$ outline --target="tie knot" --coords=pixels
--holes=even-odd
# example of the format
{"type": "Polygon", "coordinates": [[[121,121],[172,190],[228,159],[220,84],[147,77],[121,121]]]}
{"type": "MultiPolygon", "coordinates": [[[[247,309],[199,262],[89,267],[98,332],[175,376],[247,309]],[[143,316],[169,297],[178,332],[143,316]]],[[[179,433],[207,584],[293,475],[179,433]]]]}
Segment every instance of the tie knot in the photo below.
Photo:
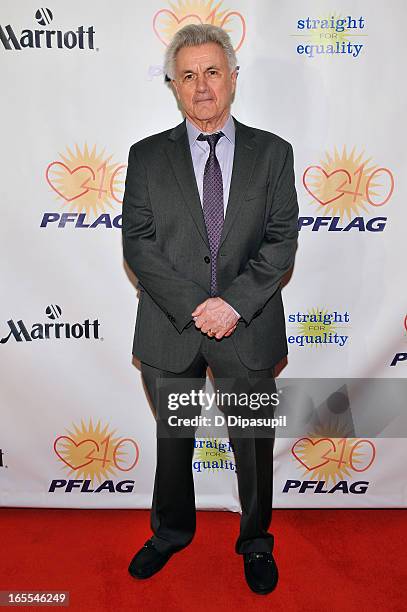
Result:
{"type": "Polygon", "coordinates": [[[209,144],[211,151],[213,151],[216,146],[217,143],[222,136],[224,136],[223,132],[219,132],[211,134],[203,134],[201,133],[196,139],[202,141],[206,140],[209,144]]]}

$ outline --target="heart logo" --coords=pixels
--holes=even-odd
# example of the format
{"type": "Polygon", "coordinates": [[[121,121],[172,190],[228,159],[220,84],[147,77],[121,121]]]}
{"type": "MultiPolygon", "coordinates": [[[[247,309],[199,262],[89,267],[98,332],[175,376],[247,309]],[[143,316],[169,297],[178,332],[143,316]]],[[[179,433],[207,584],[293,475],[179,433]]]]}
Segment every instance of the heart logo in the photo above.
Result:
{"type": "Polygon", "coordinates": [[[237,52],[243,44],[246,34],[246,25],[245,21],[243,17],[240,12],[234,11],[230,11],[225,15],[220,24],[220,27],[224,28],[227,32],[232,40],[234,50],[237,52]],[[236,34],[232,33],[236,31],[236,34]],[[233,32],[229,31],[232,30],[233,32]]]}
{"type": "Polygon", "coordinates": [[[77,443],[71,438],[67,436],[59,436],[54,443],[54,450],[58,457],[69,467],[73,470],[77,470],[93,462],[95,459],[91,456],[97,451],[99,451],[99,445],[93,439],[87,439],[77,443]],[[75,457],[76,461],[74,465],[67,461],[61,453],[65,454],[70,451],[71,457],[75,457]],[[69,442],[68,448],[65,444],[63,450],[59,451],[57,446],[60,440],[64,440],[69,442]],[[83,462],[85,459],[90,459],[87,461],[83,462]]]}
{"type": "Polygon", "coordinates": [[[95,174],[93,170],[90,166],[84,165],[78,166],[72,170],[65,164],[61,162],[53,162],[46,168],[46,179],[50,187],[61,197],[68,202],[70,202],[83,196],[90,190],[83,186],[91,179],[95,180],[95,174]],[[53,180],[60,182],[61,180],[61,175],[59,172],[58,176],[53,178],[51,175],[52,169],[55,170],[57,166],[63,169],[65,176],[62,175],[62,180],[64,180],[64,193],[53,183],[53,180]]]}
{"type": "MultiPolygon", "coordinates": [[[[186,25],[193,24],[214,23],[214,10],[203,20],[199,15],[191,13],[180,18],[172,11],[168,9],[160,9],[155,15],[153,19],[153,30],[160,41],[167,46],[170,42],[175,32],[186,25]]],[[[233,40],[234,36],[230,34],[230,29],[238,32],[237,39],[237,43],[234,42],[234,50],[237,51],[241,46],[245,38],[246,32],[246,25],[243,17],[238,11],[229,11],[223,18],[219,25],[221,27],[227,26],[229,34],[233,40]]]]}
{"type": "Polygon", "coordinates": [[[153,19],[153,28],[156,35],[163,44],[168,45],[171,39],[171,38],[168,34],[163,37],[160,34],[159,30],[165,32],[168,28],[172,33],[175,25],[176,30],[180,29],[180,28],[190,24],[201,24],[203,23],[199,15],[191,14],[186,15],[180,19],[177,16],[173,11],[166,9],[160,9],[155,15],[153,19]]]}
{"type": "Polygon", "coordinates": [[[321,438],[314,441],[312,438],[305,437],[296,441],[291,450],[292,454],[297,460],[300,463],[309,471],[314,470],[328,463],[331,460],[327,457],[332,451],[336,452],[336,447],[332,439],[328,438],[321,438]],[[301,458],[297,453],[296,448],[299,446],[298,452],[301,452],[301,458]]]}
{"type": "MultiPolygon", "coordinates": [[[[338,169],[328,174],[321,166],[309,166],[305,171],[303,175],[303,184],[308,193],[318,202],[322,205],[326,205],[342,197],[345,193],[340,193],[331,198],[330,196],[337,192],[347,183],[351,184],[351,175],[344,169],[338,169]],[[322,192],[325,196],[324,199],[320,199],[312,190],[311,186],[307,184],[308,174],[311,170],[315,170],[323,174],[323,185],[322,192]],[[345,180],[342,179],[345,175],[345,180]]],[[[315,181],[315,174],[313,178],[315,181]]]]}

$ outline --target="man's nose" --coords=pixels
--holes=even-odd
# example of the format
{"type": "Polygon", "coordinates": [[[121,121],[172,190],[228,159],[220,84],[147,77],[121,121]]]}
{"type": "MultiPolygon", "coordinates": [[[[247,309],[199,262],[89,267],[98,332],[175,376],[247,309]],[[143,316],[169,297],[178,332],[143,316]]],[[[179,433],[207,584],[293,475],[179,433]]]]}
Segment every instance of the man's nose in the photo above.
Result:
{"type": "Polygon", "coordinates": [[[205,74],[203,73],[197,75],[196,87],[198,91],[202,92],[206,91],[207,87],[207,83],[205,74]]]}

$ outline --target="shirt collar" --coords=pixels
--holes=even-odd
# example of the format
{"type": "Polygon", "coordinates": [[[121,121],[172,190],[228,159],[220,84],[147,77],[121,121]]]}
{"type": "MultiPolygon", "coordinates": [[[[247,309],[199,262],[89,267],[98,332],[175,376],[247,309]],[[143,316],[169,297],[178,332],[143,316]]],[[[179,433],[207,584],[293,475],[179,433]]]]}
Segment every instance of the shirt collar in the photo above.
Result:
{"type": "MultiPolygon", "coordinates": [[[[233,146],[235,142],[235,125],[231,114],[230,113],[227,119],[222,128],[216,131],[222,131],[225,136],[230,142],[233,146]]],[[[197,137],[202,133],[186,116],[186,128],[187,130],[189,143],[191,148],[195,143],[199,146],[202,146],[201,142],[197,141],[197,137]]]]}

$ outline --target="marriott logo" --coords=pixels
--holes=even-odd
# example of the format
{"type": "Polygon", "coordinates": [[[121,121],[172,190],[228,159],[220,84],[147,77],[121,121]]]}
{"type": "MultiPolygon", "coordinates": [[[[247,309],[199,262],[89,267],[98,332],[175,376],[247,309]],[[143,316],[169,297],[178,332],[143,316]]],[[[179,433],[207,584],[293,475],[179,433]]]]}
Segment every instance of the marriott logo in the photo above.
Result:
{"type": "MultiPolygon", "coordinates": [[[[82,50],[84,49],[95,50],[94,42],[95,34],[94,26],[85,26],[81,25],[72,30],[48,29],[41,28],[37,29],[26,28],[22,29],[16,28],[10,24],[6,25],[0,25],[0,40],[4,49],[7,51],[44,48],[49,49],[55,48],[71,50],[76,48],[82,50]]],[[[50,24],[53,19],[53,15],[50,9],[38,9],[35,14],[36,21],[42,26],[50,24]]]]}
{"type": "Polygon", "coordinates": [[[12,318],[5,323],[8,327],[5,333],[0,339],[0,344],[4,344],[13,339],[17,342],[31,342],[35,340],[75,340],[79,339],[96,340],[100,340],[100,324],[98,319],[91,320],[87,319],[82,322],[60,322],[54,320],[60,318],[62,311],[58,305],[48,305],[45,311],[46,316],[53,322],[39,322],[28,324],[21,319],[16,321],[12,318]]]}

